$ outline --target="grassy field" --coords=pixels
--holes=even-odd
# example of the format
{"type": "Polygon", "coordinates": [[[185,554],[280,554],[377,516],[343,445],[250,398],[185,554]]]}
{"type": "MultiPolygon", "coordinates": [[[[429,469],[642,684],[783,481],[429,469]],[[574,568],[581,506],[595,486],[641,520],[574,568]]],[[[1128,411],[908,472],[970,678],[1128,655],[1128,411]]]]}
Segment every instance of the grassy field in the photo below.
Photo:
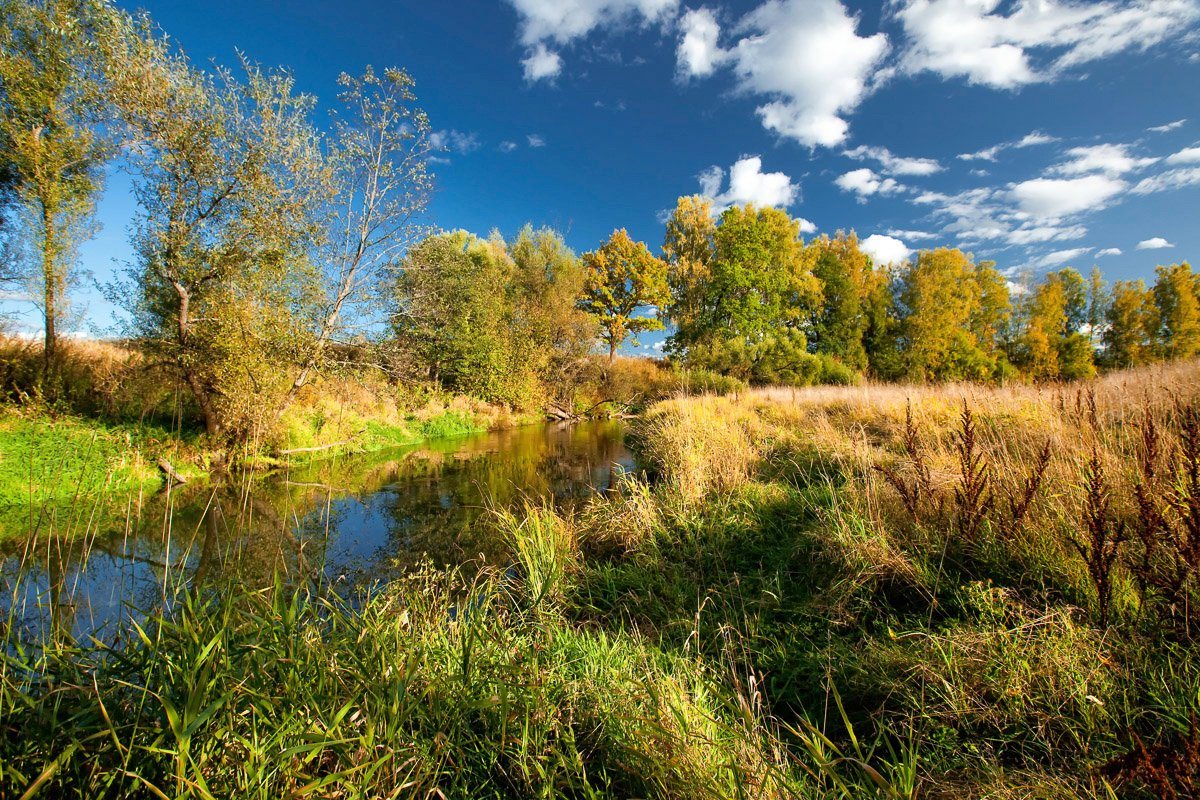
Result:
{"type": "Polygon", "coordinates": [[[492,517],[512,546],[513,570],[425,570],[354,603],[295,586],[181,592],[171,615],[152,617],[115,650],[24,639],[17,626],[8,627],[0,678],[0,797],[801,797],[1192,798],[1200,787],[1200,365],[1192,363],[1114,374],[1092,384],[1037,388],[861,386],[677,399],[655,405],[637,424],[636,443],[655,474],[566,518],[546,508],[492,517]]]}

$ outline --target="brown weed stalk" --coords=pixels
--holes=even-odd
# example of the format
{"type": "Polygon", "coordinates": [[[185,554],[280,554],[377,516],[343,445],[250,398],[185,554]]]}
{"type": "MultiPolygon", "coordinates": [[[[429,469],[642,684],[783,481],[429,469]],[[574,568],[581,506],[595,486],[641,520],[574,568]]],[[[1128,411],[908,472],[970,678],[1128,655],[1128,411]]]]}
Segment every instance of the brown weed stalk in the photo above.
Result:
{"type": "Polygon", "coordinates": [[[1108,627],[1112,594],[1113,571],[1117,562],[1121,547],[1128,537],[1126,524],[1113,513],[1111,492],[1106,480],[1103,462],[1097,447],[1093,445],[1092,454],[1085,472],[1085,494],[1082,518],[1084,538],[1069,534],[1068,539],[1084,560],[1096,593],[1099,623],[1102,628],[1108,627]]]}
{"type": "Polygon", "coordinates": [[[972,412],[964,401],[960,419],[960,427],[956,434],[955,445],[959,468],[959,478],[954,490],[959,534],[968,542],[974,542],[993,505],[995,499],[991,487],[991,471],[979,447],[975,423],[972,412]]]}

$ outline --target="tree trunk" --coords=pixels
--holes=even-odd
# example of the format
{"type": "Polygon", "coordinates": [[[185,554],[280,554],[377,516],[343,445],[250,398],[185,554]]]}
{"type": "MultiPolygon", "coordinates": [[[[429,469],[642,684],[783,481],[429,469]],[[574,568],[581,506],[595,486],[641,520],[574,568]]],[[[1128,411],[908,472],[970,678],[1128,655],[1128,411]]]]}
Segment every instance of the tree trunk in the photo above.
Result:
{"type": "Polygon", "coordinates": [[[58,246],[53,209],[44,201],[42,207],[43,236],[42,247],[42,264],[44,288],[44,320],[43,383],[45,384],[52,374],[56,357],[57,334],[56,325],[59,312],[58,305],[58,268],[56,254],[58,246]]]}
{"type": "Polygon", "coordinates": [[[615,355],[617,348],[617,344],[614,339],[610,339],[610,345],[609,362],[610,364],[614,363],[615,359],[615,355]]]}

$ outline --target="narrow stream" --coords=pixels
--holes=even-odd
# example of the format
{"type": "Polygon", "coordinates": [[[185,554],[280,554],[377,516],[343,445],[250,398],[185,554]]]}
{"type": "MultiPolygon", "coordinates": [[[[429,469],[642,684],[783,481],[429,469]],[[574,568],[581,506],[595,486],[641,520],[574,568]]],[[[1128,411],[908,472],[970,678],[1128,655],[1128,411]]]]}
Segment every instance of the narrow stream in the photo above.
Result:
{"type": "Polygon", "coordinates": [[[246,479],[226,486],[185,487],[150,498],[107,498],[95,508],[62,509],[43,528],[67,532],[30,541],[9,541],[0,550],[0,622],[23,627],[28,636],[39,637],[53,631],[83,640],[108,635],[127,614],[160,608],[179,584],[195,589],[232,579],[253,586],[268,586],[280,575],[287,581],[320,580],[351,591],[388,580],[426,559],[440,566],[478,560],[500,563],[507,558],[505,545],[480,518],[491,508],[519,508],[526,502],[569,506],[613,487],[621,473],[635,468],[620,421],[532,426],[324,461],[255,480],[246,479]]]}

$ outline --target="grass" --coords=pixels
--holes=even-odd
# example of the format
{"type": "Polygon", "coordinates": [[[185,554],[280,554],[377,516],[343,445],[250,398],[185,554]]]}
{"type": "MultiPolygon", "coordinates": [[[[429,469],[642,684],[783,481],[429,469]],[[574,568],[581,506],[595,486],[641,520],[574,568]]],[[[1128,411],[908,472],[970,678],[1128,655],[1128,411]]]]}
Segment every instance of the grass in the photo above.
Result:
{"type": "Polygon", "coordinates": [[[414,569],[403,581],[345,599],[304,585],[191,587],[116,644],[81,647],[8,625],[0,676],[0,796],[359,797],[812,797],[868,798],[1195,797],[1200,789],[1200,618],[1200,363],[1122,372],[1080,387],[860,386],[670,399],[649,409],[633,437],[656,479],[633,480],[570,515],[539,506],[490,515],[511,551],[511,568],[414,569]]]}

